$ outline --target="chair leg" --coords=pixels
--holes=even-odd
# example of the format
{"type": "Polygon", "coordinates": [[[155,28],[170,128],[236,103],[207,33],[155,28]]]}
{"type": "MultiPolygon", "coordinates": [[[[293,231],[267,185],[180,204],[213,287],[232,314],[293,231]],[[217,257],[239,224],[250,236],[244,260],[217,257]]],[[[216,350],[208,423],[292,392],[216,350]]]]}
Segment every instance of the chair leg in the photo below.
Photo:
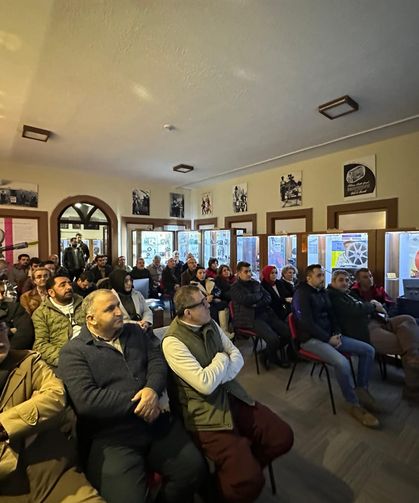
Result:
{"type": "Polygon", "coordinates": [[[313,362],[313,364],[310,375],[312,377],[316,366],[316,362],[313,362]]]}
{"type": "Polygon", "coordinates": [[[330,378],[329,372],[327,367],[324,363],[323,365],[326,373],[330,397],[332,408],[333,414],[336,415],[336,411],[332,388],[330,378]]]}
{"type": "Polygon", "coordinates": [[[349,361],[352,375],[355,388],[357,386],[357,382],[353,365],[352,359],[353,358],[349,357],[349,361]]]}
{"type": "Polygon", "coordinates": [[[275,495],[277,491],[275,477],[273,470],[272,464],[271,461],[268,465],[269,475],[272,493],[274,495],[275,495]]]}
{"type": "Polygon", "coordinates": [[[260,373],[259,364],[257,347],[260,339],[259,337],[254,337],[253,346],[253,350],[255,357],[256,369],[258,376],[260,373]]]}
{"type": "Polygon", "coordinates": [[[286,391],[288,391],[290,387],[293,377],[298,361],[299,360],[296,360],[293,365],[289,379],[286,387],[286,391]]]}
{"type": "Polygon", "coordinates": [[[319,379],[320,379],[322,375],[324,370],[324,366],[322,365],[319,372],[319,379]]]}

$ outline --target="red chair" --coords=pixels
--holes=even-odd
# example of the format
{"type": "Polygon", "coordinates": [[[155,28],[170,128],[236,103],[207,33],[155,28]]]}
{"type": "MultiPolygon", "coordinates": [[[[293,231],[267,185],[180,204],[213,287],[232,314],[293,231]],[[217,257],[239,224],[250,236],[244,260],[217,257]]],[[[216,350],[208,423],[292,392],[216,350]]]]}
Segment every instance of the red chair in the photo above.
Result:
{"type": "MultiPolygon", "coordinates": [[[[323,371],[325,371],[327,380],[330,398],[333,414],[336,415],[336,411],[333,393],[330,378],[329,371],[327,367],[327,363],[313,353],[302,348],[296,349],[297,356],[307,361],[313,362],[313,366],[310,374],[312,377],[316,364],[321,364],[321,370],[319,376],[320,378],[323,371]]],[[[296,331],[294,315],[291,313],[288,317],[288,321],[292,339],[295,344],[297,340],[297,333],[296,331]]],[[[285,390],[288,391],[290,387],[298,361],[298,359],[296,359],[292,368],[290,376],[285,390]]],[[[353,379],[356,386],[355,375],[351,358],[347,353],[343,355],[348,358],[351,368],[353,379]]]]}
{"type": "Polygon", "coordinates": [[[257,348],[260,343],[262,349],[262,341],[260,337],[256,333],[253,329],[237,327],[234,322],[234,311],[233,302],[229,301],[229,305],[230,319],[233,325],[234,329],[235,336],[241,335],[247,339],[252,338],[253,340],[253,351],[255,359],[257,374],[260,374],[259,364],[257,352],[257,348]]]}

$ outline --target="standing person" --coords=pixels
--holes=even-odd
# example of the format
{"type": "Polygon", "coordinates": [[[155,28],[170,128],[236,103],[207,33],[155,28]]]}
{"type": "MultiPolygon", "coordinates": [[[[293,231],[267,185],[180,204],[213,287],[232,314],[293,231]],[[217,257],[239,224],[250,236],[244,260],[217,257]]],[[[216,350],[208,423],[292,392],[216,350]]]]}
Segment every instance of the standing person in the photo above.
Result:
{"type": "Polygon", "coordinates": [[[207,301],[198,288],[191,285],[179,288],[175,295],[175,305],[177,316],[172,322],[165,335],[162,346],[165,357],[172,371],[171,403],[183,418],[185,426],[206,457],[214,462],[220,497],[217,501],[232,503],[255,502],[264,485],[263,468],[272,461],[290,450],[293,443],[293,433],[291,427],[265,406],[253,400],[235,378],[244,364],[240,352],[211,318],[207,301]]]}
{"type": "Polygon", "coordinates": [[[65,417],[66,395],[63,383],[41,359],[39,354],[32,351],[17,350],[10,347],[6,328],[0,325],[0,503],[18,502],[54,503],[61,502],[84,503],[105,503],[76,467],[76,452],[72,443],[61,430],[65,429],[65,417]]]}
{"type": "Polygon", "coordinates": [[[271,299],[267,291],[262,287],[260,283],[252,278],[252,273],[250,264],[246,262],[239,262],[237,265],[237,281],[231,286],[231,295],[234,311],[234,316],[233,325],[239,328],[246,328],[253,329],[266,343],[266,348],[262,353],[263,363],[266,368],[272,363],[284,368],[289,367],[288,359],[284,356],[280,358],[278,355],[278,351],[286,346],[290,343],[291,337],[289,330],[288,325],[277,317],[270,307],[271,299]]]}
{"type": "Polygon", "coordinates": [[[69,273],[71,279],[77,278],[83,271],[85,267],[85,262],[82,250],[78,246],[76,237],[70,239],[70,246],[64,249],[63,258],[63,265],[69,273]]]}
{"type": "Polygon", "coordinates": [[[159,398],[166,387],[167,369],[158,341],[153,334],[148,334],[135,324],[124,324],[119,299],[110,290],[97,290],[85,298],[86,323],[79,337],[70,341],[62,350],[59,365],[59,374],[63,379],[78,417],[80,441],[84,447],[88,478],[108,503],[144,503],[146,499],[147,472],[161,473],[163,482],[159,495],[159,501],[167,503],[192,503],[194,491],[200,487],[206,472],[205,462],[187,435],[180,420],[169,412],[163,411],[159,403],[159,398]]]}
{"type": "Polygon", "coordinates": [[[120,301],[120,309],[123,315],[124,323],[138,323],[143,330],[148,330],[153,324],[153,314],[141,293],[133,289],[133,283],[131,275],[125,271],[116,269],[110,274],[109,278],[112,291],[120,301]]]}
{"type": "Polygon", "coordinates": [[[78,246],[81,251],[83,255],[85,265],[87,263],[90,257],[90,253],[89,248],[82,240],[82,236],[81,233],[77,233],[75,237],[76,237],[77,246],[78,246]]]}
{"type": "Polygon", "coordinates": [[[34,288],[22,294],[20,298],[20,302],[23,308],[27,311],[30,316],[32,316],[33,312],[41,305],[42,301],[47,299],[48,295],[46,288],[47,279],[51,277],[49,270],[44,267],[40,267],[35,270],[33,274],[33,278],[34,288]]]}
{"type": "Polygon", "coordinates": [[[270,306],[279,319],[285,321],[289,313],[288,312],[286,306],[286,302],[284,298],[282,298],[278,288],[279,281],[277,278],[277,269],[275,266],[267,265],[262,270],[262,279],[261,284],[264,289],[268,292],[271,298],[270,306]]]}
{"type": "Polygon", "coordinates": [[[298,340],[302,348],[316,355],[334,368],[336,377],[346,402],[346,408],[349,414],[366,427],[375,428],[380,426],[378,419],[367,410],[376,411],[376,405],[375,401],[368,391],[369,378],[374,360],[375,351],[371,345],[342,335],[329,298],[324,288],[324,270],[320,264],[312,264],[307,267],[304,275],[307,280],[298,286],[293,297],[292,308],[295,318],[298,340]],[[355,389],[348,360],[343,353],[359,356],[357,383],[358,388],[355,389]],[[359,404],[362,398],[364,408],[359,404]]]}
{"type": "Polygon", "coordinates": [[[206,275],[207,278],[211,278],[215,279],[217,275],[218,264],[218,260],[215,258],[210,258],[208,262],[208,267],[205,271],[206,275]]]}

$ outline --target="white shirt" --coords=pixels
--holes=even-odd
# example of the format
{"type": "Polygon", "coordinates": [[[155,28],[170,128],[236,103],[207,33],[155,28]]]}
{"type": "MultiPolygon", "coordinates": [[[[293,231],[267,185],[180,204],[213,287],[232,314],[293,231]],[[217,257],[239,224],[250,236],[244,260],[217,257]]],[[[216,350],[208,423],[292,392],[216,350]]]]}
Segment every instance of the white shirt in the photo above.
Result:
{"type": "Polygon", "coordinates": [[[76,323],[74,317],[74,302],[73,300],[70,304],[62,305],[55,302],[53,298],[50,297],[50,300],[53,305],[59,310],[70,320],[72,328],[72,335],[71,340],[79,335],[81,330],[81,326],[77,324],[76,323]]]}
{"type": "MultiPolygon", "coordinates": [[[[164,355],[171,369],[183,380],[200,393],[207,395],[211,394],[218,386],[235,378],[241,369],[244,363],[241,353],[225,334],[217,323],[224,351],[216,354],[211,362],[207,367],[203,368],[189,350],[186,345],[175,337],[167,337],[163,339],[162,346],[164,355]]],[[[194,327],[198,326],[185,323],[185,324],[194,327]]]]}

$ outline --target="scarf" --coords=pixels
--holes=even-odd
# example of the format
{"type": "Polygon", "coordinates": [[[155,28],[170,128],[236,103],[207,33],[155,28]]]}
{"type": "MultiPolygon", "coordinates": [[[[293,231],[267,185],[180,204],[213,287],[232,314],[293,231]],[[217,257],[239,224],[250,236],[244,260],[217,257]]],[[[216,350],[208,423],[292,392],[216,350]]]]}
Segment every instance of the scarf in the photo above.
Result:
{"type": "Polygon", "coordinates": [[[264,281],[270,285],[272,286],[275,285],[275,281],[271,281],[270,276],[271,273],[273,269],[277,269],[276,268],[275,266],[268,265],[262,268],[262,276],[264,281]]]}

